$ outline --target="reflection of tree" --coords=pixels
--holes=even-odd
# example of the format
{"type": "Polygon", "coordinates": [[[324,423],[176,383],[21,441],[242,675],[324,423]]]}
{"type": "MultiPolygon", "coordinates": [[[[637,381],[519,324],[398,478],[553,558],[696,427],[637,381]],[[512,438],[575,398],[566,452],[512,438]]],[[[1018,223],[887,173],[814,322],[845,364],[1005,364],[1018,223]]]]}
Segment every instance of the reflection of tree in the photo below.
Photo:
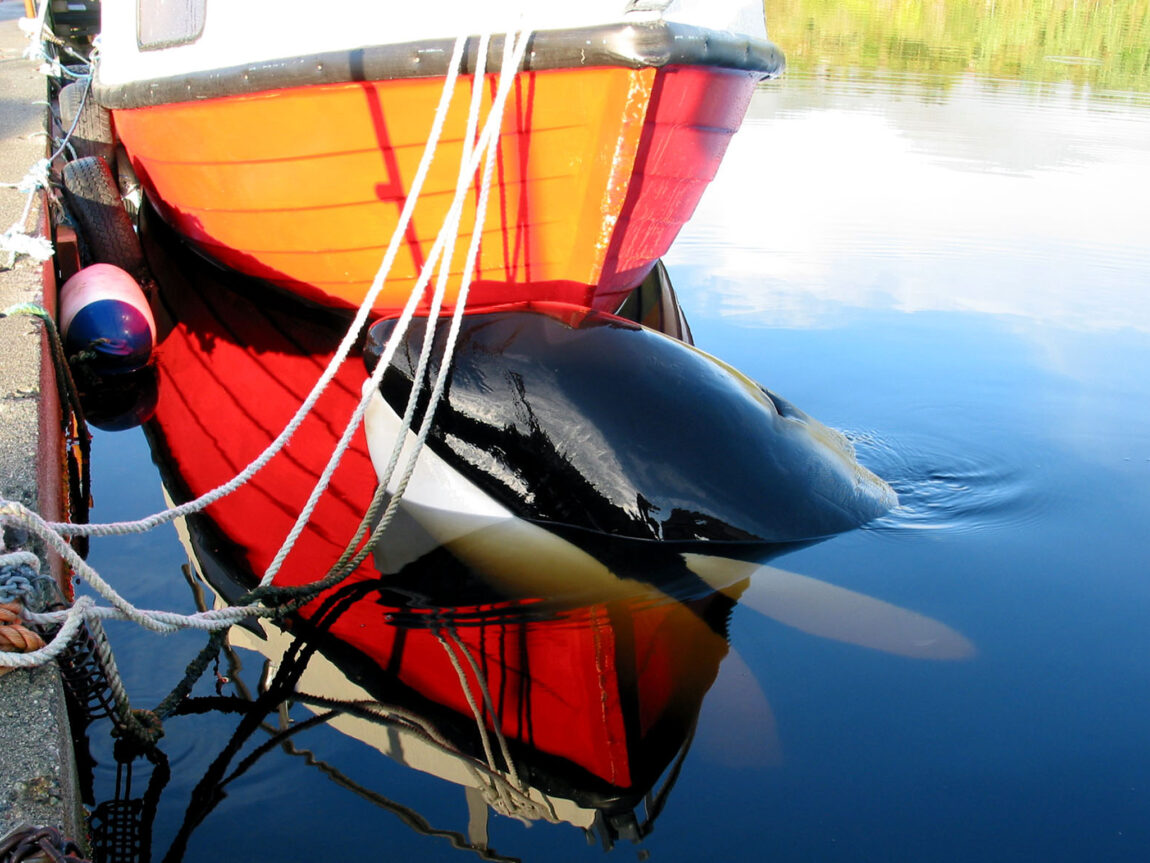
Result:
{"type": "Polygon", "coordinates": [[[844,4],[838,0],[764,0],[771,38],[785,50],[789,69],[810,70],[826,66],[944,74],[972,72],[992,77],[1036,81],[1068,81],[1108,89],[1150,91],[1150,0],[954,0],[875,0],[869,3],[844,4]]]}

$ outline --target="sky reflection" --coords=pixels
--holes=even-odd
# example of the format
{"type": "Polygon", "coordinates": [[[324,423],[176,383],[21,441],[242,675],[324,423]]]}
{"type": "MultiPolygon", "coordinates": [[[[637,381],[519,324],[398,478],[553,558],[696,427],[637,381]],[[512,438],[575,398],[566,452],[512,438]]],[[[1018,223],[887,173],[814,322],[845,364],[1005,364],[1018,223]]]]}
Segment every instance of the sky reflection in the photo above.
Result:
{"type": "Polygon", "coordinates": [[[1131,191],[1150,187],[1150,110],[1136,104],[1096,103],[1070,87],[981,80],[967,75],[943,94],[913,76],[877,78],[874,87],[838,88],[833,81],[808,76],[791,78],[757,92],[748,119],[732,143],[720,173],[668,257],[671,267],[696,265],[703,254],[710,274],[702,299],[711,312],[739,316],[749,325],[829,327],[854,308],[978,312],[1092,331],[1125,329],[1150,330],[1150,298],[1145,290],[1150,258],[1144,235],[1150,222],[1150,198],[1131,191]]]}

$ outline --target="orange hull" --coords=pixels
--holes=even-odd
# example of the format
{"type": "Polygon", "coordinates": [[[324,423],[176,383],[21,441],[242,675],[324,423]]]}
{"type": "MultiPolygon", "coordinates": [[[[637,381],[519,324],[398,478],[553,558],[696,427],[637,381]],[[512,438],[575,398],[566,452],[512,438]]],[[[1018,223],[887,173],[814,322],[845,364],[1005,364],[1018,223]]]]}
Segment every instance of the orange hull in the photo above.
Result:
{"type": "MultiPolygon", "coordinates": [[[[202,251],[226,266],[327,305],[357,307],[375,277],[420,159],[442,85],[438,77],[315,85],[113,111],[115,127],[151,200],[167,221],[202,251]]],[[[503,121],[495,179],[484,222],[480,255],[470,302],[489,303],[549,298],[612,311],[669,247],[715,172],[761,74],[702,66],[556,69],[519,72],[503,121]]],[[[397,260],[374,310],[393,311],[404,305],[442,224],[454,191],[465,131],[470,84],[460,80],[437,153],[397,260]]],[[[476,220],[478,176],[469,191],[451,270],[460,271],[476,220]]],[[[449,289],[448,305],[455,301],[458,277],[449,289]]],[[[493,76],[486,91],[488,104],[496,88],[493,76]]]]}

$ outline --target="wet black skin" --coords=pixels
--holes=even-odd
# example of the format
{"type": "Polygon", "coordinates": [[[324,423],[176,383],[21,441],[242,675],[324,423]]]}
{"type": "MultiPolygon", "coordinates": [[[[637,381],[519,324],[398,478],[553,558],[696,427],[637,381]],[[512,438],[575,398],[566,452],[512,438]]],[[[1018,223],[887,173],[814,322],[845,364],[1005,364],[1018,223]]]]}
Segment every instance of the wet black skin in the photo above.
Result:
{"type": "MultiPolygon", "coordinates": [[[[466,316],[446,388],[428,440],[435,453],[519,517],[539,524],[644,540],[790,543],[822,537],[858,526],[884,512],[890,502],[861,483],[852,463],[813,430],[821,426],[745,377],[693,347],[613,315],[550,308],[551,313],[531,308],[466,316]]],[[[380,385],[384,398],[398,415],[403,413],[427,322],[415,318],[380,385]]],[[[396,323],[385,319],[372,327],[364,355],[373,369],[396,323]]],[[[448,329],[446,319],[438,325],[430,374],[435,376],[448,329]]],[[[417,428],[426,403],[425,394],[417,412],[417,428]]]]}

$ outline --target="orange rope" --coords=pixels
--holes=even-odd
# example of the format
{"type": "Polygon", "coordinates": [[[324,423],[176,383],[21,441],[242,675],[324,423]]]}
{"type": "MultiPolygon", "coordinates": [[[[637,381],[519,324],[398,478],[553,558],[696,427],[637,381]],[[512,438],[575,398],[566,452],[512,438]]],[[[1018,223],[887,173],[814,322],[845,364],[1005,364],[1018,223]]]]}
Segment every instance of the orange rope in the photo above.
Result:
{"type": "MultiPolygon", "coordinates": [[[[28,652],[39,649],[46,644],[41,636],[21,623],[21,604],[17,602],[0,604],[0,652],[28,652]]],[[[13,669],[8,667],[0,666],[0,677],[13,669]]]]}

